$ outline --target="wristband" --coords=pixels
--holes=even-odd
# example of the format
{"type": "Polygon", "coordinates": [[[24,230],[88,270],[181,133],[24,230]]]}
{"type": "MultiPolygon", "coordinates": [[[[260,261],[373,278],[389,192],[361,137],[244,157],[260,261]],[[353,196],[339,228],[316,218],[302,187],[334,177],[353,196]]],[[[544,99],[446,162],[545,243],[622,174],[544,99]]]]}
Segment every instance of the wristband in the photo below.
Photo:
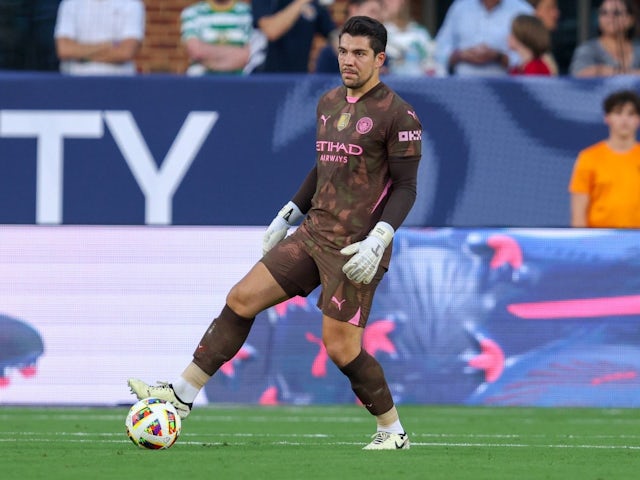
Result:
{"type": "Polygon", "coordinates": [[[395,232],[392,226],[385,222],[379,221],[371,231],[368,236],[376,238],[382,241],[384,248],[388,247],[392,240],[395,232]]]}
{"type": "Polygon", "coordinates": [[[280,211],[278,212],[278,216],[282,218],[290,225],[294,224],[303,217],[303,214],[295,203],[289,201],[286,205],[282,207],[280,211]]]}

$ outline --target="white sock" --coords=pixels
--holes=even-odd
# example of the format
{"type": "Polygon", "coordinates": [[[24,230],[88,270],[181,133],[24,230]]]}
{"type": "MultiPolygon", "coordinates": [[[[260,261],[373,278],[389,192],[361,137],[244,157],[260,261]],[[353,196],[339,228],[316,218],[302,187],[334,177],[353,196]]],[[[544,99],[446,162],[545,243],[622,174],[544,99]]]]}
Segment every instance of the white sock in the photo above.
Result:
{"type": "Polygon", "coordinates": [[[378,425],[377,430],[378,432],[382,431],[390,433],[394,433],[399,434],[405,433],[405,432],[401,424],[400,420],[396,420],[390,425],[386,426],[382,426],[378,425]]]}
{"type": "Polygon", "coordinates": [[[172,384],[174,391],[179,398],[181,400],[186,403],[193,403],[198,394],[200,390],[189,383],[183,377],[179,377],[177,381],[172,384]]]}

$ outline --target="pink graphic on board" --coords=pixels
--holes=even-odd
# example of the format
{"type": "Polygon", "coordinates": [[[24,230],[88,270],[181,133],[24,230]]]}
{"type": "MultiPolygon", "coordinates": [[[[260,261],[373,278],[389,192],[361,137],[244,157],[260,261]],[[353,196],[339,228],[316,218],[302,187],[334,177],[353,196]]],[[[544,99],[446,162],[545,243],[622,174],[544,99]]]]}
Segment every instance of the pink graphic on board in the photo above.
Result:
{"type": "Polygon", "coordinates": [[[523,263],[523,256],[521,248],[517,241],[508,235],[496,234],[488,237],[487,244],[494,249],[494,255],[491,260],[490,264],[490,268],[494,269],[508,263],[513,268],[517,269],[521,267],[523,263]]]}
{"type": "Polygon", "coordinates": [[[241,365],[241,363],[247,360],[254,358],[256,354],[255,348],[248,344],[245,344],[231,360],[226,362],[220,367],[220,371],[226,376],[230,378],[235,377],[236,373],[236,368],[241,365]]]}

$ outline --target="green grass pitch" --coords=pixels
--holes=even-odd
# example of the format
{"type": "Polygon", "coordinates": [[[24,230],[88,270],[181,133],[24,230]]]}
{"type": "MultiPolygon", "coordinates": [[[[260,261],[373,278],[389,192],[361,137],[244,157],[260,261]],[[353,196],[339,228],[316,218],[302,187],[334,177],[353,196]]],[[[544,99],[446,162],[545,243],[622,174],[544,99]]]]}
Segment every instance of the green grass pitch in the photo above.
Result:
{"type": "Polygon", "coordinates": [[[162,451],[141,450],[126,438],[124,424],[127,408],[36,408],[0,407],[0,479],[83,479],[270,480],[305,479],[340,480],[416,479],[603,480],[636,479],[640,474],[640,413],[633,409],[486,408],[476,407],[408,406],[399,406],[403,424],[410,434],[412,448],[406,451],[361,451],[374,431],[374,420],[363,408],[355,406],[296,407],[212,406],[198,408],[184,421],[181,437],[172,448],[162,451]]]}

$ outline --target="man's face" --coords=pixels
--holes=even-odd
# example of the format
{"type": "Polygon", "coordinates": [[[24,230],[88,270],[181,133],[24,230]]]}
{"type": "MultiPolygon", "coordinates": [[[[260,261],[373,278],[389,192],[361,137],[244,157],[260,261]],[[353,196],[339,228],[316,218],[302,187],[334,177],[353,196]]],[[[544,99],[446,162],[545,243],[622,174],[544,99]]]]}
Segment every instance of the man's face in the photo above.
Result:
{"type": "Polygon", "coordinates": [[[605,115],[605,122],[608,126],[612,136],[625,137],[635,136],[637,131],[640,126],[640,115],[631,103],[627,103],[615,108],[609,113],[605,115]]]}
{"type": "Polygon", "coordinates": [[[385,54],[381,52],[375,56],[372,47],[371,49],[369,38],[362,36],[352,36],[346,33],[341,36],[338,51],[338,58],[339,66],[343,82],[346,87],[357,90],[367,86],[372,83],[377,83],[380,67],[384,62],[385,54]]]}
{"type": "Polygon", "coordinates": [[[536,8],[536,16],[538,16],[545,26],[549,31],[555,31],[557,28],[558,22],[560,15],[560,11],[557,4],[557,0],[542,0],[536,8]]]}

